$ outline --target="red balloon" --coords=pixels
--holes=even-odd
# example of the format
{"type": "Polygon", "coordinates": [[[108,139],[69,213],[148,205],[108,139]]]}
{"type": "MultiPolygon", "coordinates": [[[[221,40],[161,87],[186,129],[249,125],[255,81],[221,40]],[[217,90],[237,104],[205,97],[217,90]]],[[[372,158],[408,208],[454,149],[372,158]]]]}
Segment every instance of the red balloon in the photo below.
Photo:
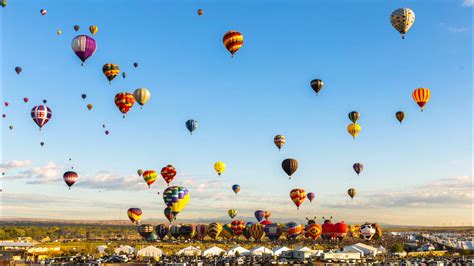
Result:
{"type": "Polygon", "coordinates": [[[23,97],[23,100],[26,104],[29,100],[29,99],[25,97],[24,99],[23,97]]]}

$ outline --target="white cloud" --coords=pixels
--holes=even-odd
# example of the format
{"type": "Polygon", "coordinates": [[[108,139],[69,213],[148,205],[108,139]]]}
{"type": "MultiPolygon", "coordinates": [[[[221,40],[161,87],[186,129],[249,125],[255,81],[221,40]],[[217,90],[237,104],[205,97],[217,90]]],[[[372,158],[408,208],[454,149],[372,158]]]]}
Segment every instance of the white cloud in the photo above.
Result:
{"type": "Polygon", "coordinates": [[[468,7],[473,7],[474,5],[474,0],[464,0],[463,2],[463,6],[468,7]]]}
{"type": "Polygon", "coordinates": [[[92,176],[86,176],[79,179],[76,185],[78,188],[82,187],[96,189],[102,189],[111,191],[122,190],[126,191],[141,190],[147,189],[146,183],[142,178],[137,175],[120,176],[111,171],[99,171],[96,175],[92,176]]]}
{"type": "Polygon", "coordinates": [[[441,179],[425,185],[417,186],[407,190],[390,192],[373,192],[360,195],[353,200],[347,200],[336,202],[326,203],[322,206],[330,208],[341,208],[345,209],[354,208],[428,208],[472,208],[473,195],[472,188],[472,178],[467,176],[460,176],[460,177],[441,179]]]}
{"type": "Polygon", "coordinates": [[[23,168],[30,165],[32,161],[28,160],[14,160],[12,161],[7,162],[3,163],[0,163],[0,169],[3,173],[4,172],[8,170],[11,170],[23,168]]]}
{"type": "Polygon", "coordinates": [[[446,27],[448,31],[456,33],[460,33],[465,32],[469,30],[469,28],[465,27],[446,27]]]}

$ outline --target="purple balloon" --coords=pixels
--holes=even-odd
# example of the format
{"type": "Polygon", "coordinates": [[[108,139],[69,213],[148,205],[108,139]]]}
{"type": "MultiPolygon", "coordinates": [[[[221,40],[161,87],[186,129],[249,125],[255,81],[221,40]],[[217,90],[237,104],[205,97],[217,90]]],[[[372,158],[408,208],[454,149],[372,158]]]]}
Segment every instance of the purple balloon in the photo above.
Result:
{"type": "Polygon", "coordinates": [[[86,35],[77,35],[72,41],[71,46],[76,55],[79,57],[82,62],[82,65],[89,57],[93,55],[96,50],[96,42],[93,38],[86,35]]]}
{"type": "Polygon", "coordinates": [[[254,212],[255,217],[259,223],[260,222],[263,221],[265,214],[266,213],[262,210],[257,210],[256,212],[255,210],[255,214],[254,212]]]}
{"type": "Polygon", "coordinates": [[[311,203],[315,197],[315,193],[311,192],[310,191],[307,195],[307,197],[310,201],[311,203]]]}

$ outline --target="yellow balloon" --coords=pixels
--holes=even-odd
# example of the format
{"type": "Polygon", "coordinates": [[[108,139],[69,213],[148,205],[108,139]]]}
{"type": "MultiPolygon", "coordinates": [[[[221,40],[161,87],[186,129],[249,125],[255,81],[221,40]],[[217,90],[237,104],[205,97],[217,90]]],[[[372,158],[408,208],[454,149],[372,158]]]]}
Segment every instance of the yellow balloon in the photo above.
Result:
{"type": "Polygon", "coordinates": [[[361,130],[361,126],[355,123],[351,124],[350,124],[347,126],[347,130],[350,135],[355,139],[355,138],[359,133],[361,130]]]}
{"type": "Polygon", "coordinates": [[[150,99],[151,95],[151,93],[145,88],[139,88],[135,90],[133,96],[134,94],[135,101],[142,106],[150,99]]]}
{"type": "Polygon", "coordinates": [[[217,172],[219,176],[225,171],[226,165],[224,163],[219,161],[214,164],[214,168],[216,172],[217,172]]]}
{"type": "Polygon", "coordinates": [[[94,35],[98,32],[98,27],[95,25],[93,25],[89,27],[89,30],[93,36],[94,35]]]}
{"type": "Polygon", "coordinates": [[[62,31],[61,30],[57,30],[56,34],[57,32],[57,35],[61,35],[62,33],[62,31]]]}

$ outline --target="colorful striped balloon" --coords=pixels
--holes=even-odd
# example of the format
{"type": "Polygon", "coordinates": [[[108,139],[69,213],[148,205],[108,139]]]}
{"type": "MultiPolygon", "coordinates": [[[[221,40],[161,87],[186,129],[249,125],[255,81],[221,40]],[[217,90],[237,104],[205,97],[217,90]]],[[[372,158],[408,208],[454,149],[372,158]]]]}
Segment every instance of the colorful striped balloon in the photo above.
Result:
{"type": "Polygon", "coordinates": [[[414,100],[419,106],[421,109],[421,111],[423,111],[425,106],[428,102],[430,100],[430,96],[431,94],[429,89],[427,88],[418,88],[413,91],[412,96],[414,100]]]}
{"type": "Polygon", "coordinates": [[[276,135],[274,138],[274,143],[278,148],[280,151],[281,149],[286,142],[286,137],[283,135],[276,135]]]}
{"type": "Polygon", "coordinates": [[[152,225],[150,224],[145,224],[138,226],[138,229],[137,229],[139,233],[143,238],[147,238],[148,237],[153,233],[154,229],[152,225]]]}
{"type": "Polygon", "coordinates": [[[113,63],[108,63],[104,64],[102,69],[103,73],[108,80],[110,85],[113,79],[119,75],[120,71],[120,69],[118,65],[113,63]]]}
{"type": "Polygon", "coordinates": [[[143,172],[143,177],[149,188],[155,182],[157,178],[157,172],[154,170],[147,170],[143,172]]]}
{"type": "Polygon", "coordinates": [[[363,170],[363,164],[361,163],[354,163],[353,166],[354,171],[357,173],[358,176],[363,170]]]}
{"type": "Polygon", "coordinates": [[[208,227],[206,224],[198,224],[196,227],[197,238],[202,240],[207,235],[208,227]]]}
{"type": "Polygon", "coordinates": [[[127,212],[127,214],[132,223],[137,224],[138,224],[141,219],[143,211],[139,208],[129,208],[127,212]]]}
{"type": "Polygon", "coordinates": [[[297,223],[293,222],[290,222],[285,225],[285,230],[287,239],[294,239],[298,237],[302,232],[303,226],[297,223]]]}
{"type": "Polygon", "coordinates": [[[252,224],[249,228],[249,232],[252,237],[257,241],[260,241],[264,235],[264,226],[258,223],[254,223],[256,224],[252,224]]]}
{"type": "Polygon", "coordinates": [[[222,225],[216,222],[208,225],[208,234],[212,239],[216,240],[222,231],[223,229],[222,225]]]}
{"type": "Polygon", "coordinates": [[[166,224],[160,224],[156,226],[155,231],[159,238],[162,240],[168,235],[169,231],[169,226],[166,224]]]}
{"type": "Polygon", "coordinates": [[[78,174],[76,172],[72,171],[68,171],[63,174],[63,179],[65,183],[66,183],[69,188],[70,189],[72,185],[74,185],[76,182],[78,178],[78,174]]]}
{"type": "Polygon", "coordinates": [[[290,191],[290,197],[291,199],[297,207],[298,210],[299,208],[306,198],[306,192],[303,190],[305,189],[294,189],[290,191]]]}
{"type": "Polygon", "coordinates": [[[265,225],[264,230],[266,235],[269,239],[273,241],[278,239],[282,234],[282,231],[280,227],[276,223],[273,223],[265,225]]]}
{"type": "Polygon", "coordinates": [[[72,41],[71,46],[76,55],[77,55],[82,62],[81,65],[83,65],[85,61],[95,53],[97,46],[96,47],[96,42],[93,38],[86,35],[77,35],[72,41]]]}
{"type": "Polygon", "coordinates": [[[173,225],[171,226],[170,227],[170,232],[171,236],[175,238],[176,239],[178,239],[179,238],[181,234],[181,229],[180,231],[181,225],[173,225]]]}
{"type": "Polygon", "coordinates": [[[166,189],[163,193],[163,197],[165,204],[169,207],[171,211],[175,216],[182,211],[189,201],[190,199],[190,193],[187,188],[179,186],[171,186],[166,189]]]}
{"type": "Polygon", "coordinates": [[[236,52],[242,47],[243,43],[243,36],[240,32],[232,30],[231,30],[224,34],[223,41],[223,43],[227,50],[231,53],[232,57],[233,57],[236,52]]]}
{"type": "Polygon", "coordinates": [[[124,119],[125,117],[125,116],[134,104],[135,100],[133,94],[126,92],[122,92],[115,95],[114,101],[117,107],[123,115],[124,119]]]}
{"type": "Polygon", "coordinates": [[[322,233],[322,229],[321,225],[314,223],[309,225],[308,224],[305,235],[307,238],[311,238],[311,239],[315,240],[320,237],[322,233]]]}
{"type": "Polygon", "coordinates": [[[50,120],[52,116],[52,112],[50,108],[45,105],[40,105],[33,107],[31,111],[31,116],[34,122],[38,125],[40,129],[50,120]]]}
{"type": "Polygon", "coordinates": [[[230,239],[234,236],[231,224],[229,223],[230,224],[225,224],[221,227],[223,228],[220,234],[220,236],[226,238],[226,239],[230,239]]]}
{"type": "Polygon", "coordinates": [[[242,235],[245,229],[245,222],[242,220],[235,220],[231,222],[231,227],[234,234],[234,235],[238,236],[242,235]]]}
{"type": "Polygon", "coordinates": [[[161,175],[168,185],[173,181],[175,177],[177,172],[175,168],[171,165],[167,165],[161,169],[161,175]]]}

